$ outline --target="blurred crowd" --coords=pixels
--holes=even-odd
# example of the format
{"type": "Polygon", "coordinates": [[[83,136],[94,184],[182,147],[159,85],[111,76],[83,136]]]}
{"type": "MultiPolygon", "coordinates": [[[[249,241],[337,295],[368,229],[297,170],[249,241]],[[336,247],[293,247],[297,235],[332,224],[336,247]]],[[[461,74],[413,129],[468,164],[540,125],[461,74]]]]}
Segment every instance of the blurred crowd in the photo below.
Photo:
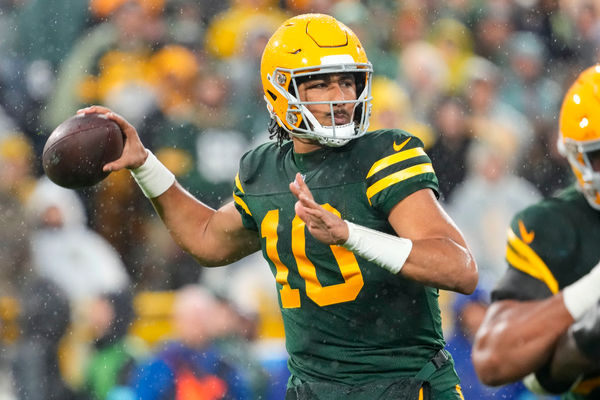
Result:
{"type": "Polygon", "coordinates": [[[449,350],[455,355],[466,398],[534,398],[519,385],[488,389],[479,383],[470,364],[470,341],[487,306],[490,290],[504,269],[505,231],[514,212],[570,183],[570,170],[556,150],[558,110],[564,91],[580,71],[598,61],[600,45],[600,2],[590,0],[55,0],[0,0],[0,399],[220,399],[281,399],[287,378],[274,279],[258,255],[221,269],[203,270],[174,243],[127,172],[114,173],[97,186],[76,191],[59,188],[44,177],[40,158],[46,138],[58,124],[88,104],[108,105],[135,125],[143,141],[192,193],[215,208],[230,198],[239,157],[249,148],[268,139],[268,119],[258,73],[263,46],[277,26],[289,16],[307,12],[329,13],[349,26],[358,34],[374,67],[372,129],[401,128],[422,138],[439,178],[442,203],[463,231],[481,267],[477,293],[469,297],[441,293],[449,350]]]}

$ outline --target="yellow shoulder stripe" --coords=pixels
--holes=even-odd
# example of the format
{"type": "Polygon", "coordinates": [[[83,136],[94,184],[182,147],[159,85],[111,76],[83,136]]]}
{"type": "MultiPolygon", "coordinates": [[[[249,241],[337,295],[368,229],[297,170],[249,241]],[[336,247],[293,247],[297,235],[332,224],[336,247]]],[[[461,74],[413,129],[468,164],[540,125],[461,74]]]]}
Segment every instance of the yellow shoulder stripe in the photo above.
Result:
{"type": "Polygon", "coordinates": [[[238,189],[241,193],[244,193],[244,191],[242,187],[241,182],[239,178],[239,172],[235,177],[235,184],[238,189]]]}
{"type": "Polygon", "coordinates": [[[559,291],[559,286],[557,281],[548,267],[545,263],[535,252],[529,245],[522,240],[509,228],[508,231],[508,243],[506,255],[506,259],[512,266],[533,277],[544,282],[554,295],[559,291]]]}
{"type": "Polygon", "coordinates": [[[366,193],[370,203],[372,197],[376,194],[390,186],[394,184],[405,180],[420,174],[429,173],[435,172],[431,163],[426,163],[422,164],[415,165],[400,171],[398,171],[383,178],[379,180],[369,187],[367,189],[366,193]]]}
{"type": "Polygon", "coordinates": [[[426,155],[425,151],[420,147],[410,149],[399,152],[383,158],[377,161],[373,164],[366,177],[366,179],[383,169],[389,166],[402,161],[419,156],[426,155]]]}
{"type": "Polygon", "coordinates": [[[252,216],[252,215],[246,203],[238,196],[234,193],[233,196],[234,202],[238,204],[248,215],[252,216]]]}

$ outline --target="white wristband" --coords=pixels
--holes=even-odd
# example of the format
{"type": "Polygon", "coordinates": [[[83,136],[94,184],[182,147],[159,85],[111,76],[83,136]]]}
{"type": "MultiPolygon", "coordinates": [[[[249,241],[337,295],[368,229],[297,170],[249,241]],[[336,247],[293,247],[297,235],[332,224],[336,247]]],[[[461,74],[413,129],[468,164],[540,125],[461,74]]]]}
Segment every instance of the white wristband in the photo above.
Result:
{"type": "Polygon", "coordinates": [[[173,173],[167,169],[165,165],[161,163],[151,151],[147,150],[148,155],[146,160],[142,166],[131,170],[131,174],[147,198],[154,198],[159,196],[172,186],[175,181],[175,177],[173,173]]]}
{"type": "Polygon", "coordinates": [[[565,306],[573,318],[577,320],[600,299],[600,263],[598,263],[592,270],[575,282],[563,289],[563,299],[565,306]]]}
{"type": "Polygon", "coordinates": [[[530,391],[534,393],[543,395],[547,395],[551,394],[542,386],[538,380],[536,375],[534,371],[523,378],[522,382],[530,391]]]}
{"type": "Polygon", "coordinates": [[[396,275],[402,268],[412,249],[412,242],[410,239],[402,238],[381,232],[345,221],[347,224],[349,232],[349,236],[346,242],[342,246],[352,251],[363,258],[376,264],[396,275]]]}

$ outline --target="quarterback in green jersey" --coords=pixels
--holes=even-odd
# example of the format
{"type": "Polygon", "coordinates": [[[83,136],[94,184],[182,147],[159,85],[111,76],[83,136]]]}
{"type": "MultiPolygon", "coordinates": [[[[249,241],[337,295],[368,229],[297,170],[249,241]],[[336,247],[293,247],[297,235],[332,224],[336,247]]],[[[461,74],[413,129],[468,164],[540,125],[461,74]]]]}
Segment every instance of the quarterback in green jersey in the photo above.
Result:
{"type": "Polygon", "coordinates": [[[177,242],[206,266],[225,265],[260,249],[274,276],[285,327],[291,375],[285,399],[407,399],[463,399],[451,356],[444,349],[438,296],[439,288],[470,294],[477,284],[477,266],[460,232],[437,201],[437,178],[420,139],[400,130],[367,132],[370,114],[372,67],[358,38],[352,31],[329,15],[307,14],[288,19],[272,36],[263,52],[261,74],[268,110],[273,120],[269,129],[276,141],[262,145],[241,157],[232,201],[215,211],[192,197],[175,180],[168,170],[143,146],[133,126],[110,110],[96,105],[80,112],[101,112],[118,123],[127,137],[123,157],[105,166],[107,171],[128,167],[145,195],[149,198],[177,242]]]}
{"type": "Polygon", "coordinates": [[[509,226],[506,257],[509,268],[492,293],[492,304],[476,336],[473,352],[474,365],[483,382],[494,386],[522,379],[530,389],[543,393],[562,394],[562,399],[600,399],[600,222],[600,96],[600,64],[584,70],[566,94],[561,108],[559,148],[567,158],[578,182],[554,197],[542,201],[518,213],[509,226]]]}

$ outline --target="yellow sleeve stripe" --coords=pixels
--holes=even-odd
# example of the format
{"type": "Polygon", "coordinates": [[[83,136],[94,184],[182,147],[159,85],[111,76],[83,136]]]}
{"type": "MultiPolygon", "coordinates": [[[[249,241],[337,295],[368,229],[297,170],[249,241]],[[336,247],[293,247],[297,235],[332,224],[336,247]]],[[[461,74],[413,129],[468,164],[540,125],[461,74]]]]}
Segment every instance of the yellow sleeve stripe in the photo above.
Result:
{"type": "Polygon", "coordinates": [[[238,204],[248,215],[252,216],[252,215],[246,203],[238,196],[234,193],[233,196],[234,202],[238,204]]]}
{"type": "Polygon", "coordinates": [[[235,179],[235,184],[238,189],[241,193],[244,193],[244,191],[242,187],[241,182],[239,178],[239,173],[237,173],[235,179]]]}
{"type": "Polygon", "coordinates": [[[408,159],[426,155],[425,151],[420,147],[410,149],[399,152],[383,158],[377,161],[373,164],[366,177],[367,178],[375,174],[381,170],[389,166],[394,164],[408,159]]]}
{"type": "Polygon", "coordinates": [[[370,203],[372,197],[376,194],[390,186],[418,175],[426,173],[431,173],[435,172],[431,163],[426,163],[424,164],[415,165],[400,171],[398,171],[379,180],[369,187],[368,186],[366,193],[370,203]]]}
{"type": "Polygon", "coordinates": [[[456,391],[459,395],[461,400],[465,400],[463,395],[462,390],[460,385],[456,385],[455,388],[456,391]]]}
{"type": "Polygon", "coordinates": [[[506,255],[506,259],[512,266],[533,277],[544,282],[554,295],[559,291],[559,286],[557,281],[548,267],[542,259],[537,255],[533,249],[522,240],[509,228],[508,231],[508,243],[506,255]]]}

